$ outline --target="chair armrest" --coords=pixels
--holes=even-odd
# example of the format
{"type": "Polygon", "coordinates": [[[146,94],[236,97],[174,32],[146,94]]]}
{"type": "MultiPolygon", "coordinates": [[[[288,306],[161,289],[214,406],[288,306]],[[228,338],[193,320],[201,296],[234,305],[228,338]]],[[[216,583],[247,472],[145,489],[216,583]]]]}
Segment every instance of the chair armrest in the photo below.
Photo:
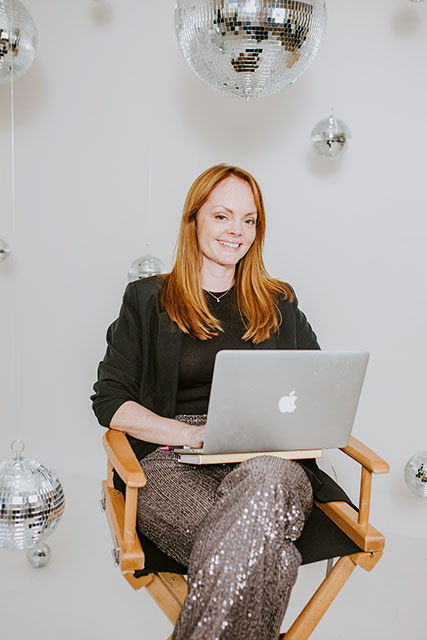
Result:
{"type": "Polygon", "coordinates": [[[110,462],[112,466],[123,480],[127,487],[138,488],[145,486],[146,482],[146,477],[127,439],[125,434],[121,431],[110,429],[103,435],[103,444],[110,462]]]}
{"type": "Polygon", "coordinates": [[[363,531],[367,533],[369,526],[369,516],[372,478],[372,473],[381,474],[389,472],[390,468],[387,462],[381,458],[361,442],[352,436],[347,447],[340,448],[344,453],[362,465],[361,474],[361,478],[359,502],[358,524],[363,531]]]}
{"type": "Polygon", "coordinates": [[[369,471],[376,474],[381,474],[388,473],[390,470],[388,463],[370,449],[360,441],[351,436],[349,443],[346,447],[340,448],[344,453],[358,462],[369,471]]]}
{"type": "Polygon", "coordinates": [[[365,551],[374,552],[383,551],[385,542],[384,536],[368,523],[365,527],[359,523],[358,514],[349,504],[342,502],[337,502],[321,503],[316,501],[316,505],[356,544],[365,551]]]}

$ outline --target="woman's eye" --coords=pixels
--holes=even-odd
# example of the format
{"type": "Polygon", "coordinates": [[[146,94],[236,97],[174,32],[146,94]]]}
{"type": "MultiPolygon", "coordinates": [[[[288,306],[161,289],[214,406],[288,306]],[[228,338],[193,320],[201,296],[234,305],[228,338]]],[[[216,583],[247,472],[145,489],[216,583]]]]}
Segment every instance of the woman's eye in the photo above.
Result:
{"type": "Polygon", "coordinates": [[[255,225],[256,224],[256,220],[254,219],[248,219],[246,220],[247,224],[251,225],[255,225]]]}
{"type": "Polygon", "coordinates": [[[215,217],[215,219],[222,220],[226,220],[226,216],[222,214],[217,214],[215,217]]]}

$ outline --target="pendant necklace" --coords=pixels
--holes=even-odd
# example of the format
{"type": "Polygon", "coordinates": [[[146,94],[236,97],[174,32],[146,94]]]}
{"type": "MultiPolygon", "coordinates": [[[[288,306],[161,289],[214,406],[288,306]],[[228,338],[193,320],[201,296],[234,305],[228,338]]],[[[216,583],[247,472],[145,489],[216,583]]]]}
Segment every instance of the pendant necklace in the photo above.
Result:
{"type": "Polygon", "coordinates": [[[231,287],[229,289],[220,295],[218,296],[211,292],[212,291],[207,290],[205,291],[209,294],[219,303],[222,298],[230,291],[231,287]]]}

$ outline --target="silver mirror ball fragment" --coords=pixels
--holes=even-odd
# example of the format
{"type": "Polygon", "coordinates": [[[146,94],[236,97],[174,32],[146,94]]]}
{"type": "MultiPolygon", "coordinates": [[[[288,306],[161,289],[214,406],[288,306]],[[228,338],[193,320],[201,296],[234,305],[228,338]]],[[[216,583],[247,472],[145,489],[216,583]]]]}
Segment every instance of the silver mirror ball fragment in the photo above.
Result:
{"type": "Polygon", "coordinates": [[[21,77],[29,68],[33,63],[35,56],[37,44],[37,30],[34,21],[24,5],[18,0],[0,0],[0,84],[10,82],[12,73],[14,79],[21,77]]]}
{"type": "Polygon", "coordinates": [[[341,154],[347,150],[351,141],[351,134],[350,129],[344,121],[337,119],[334,115],[330,115],[328,118],[321,121],[313,128],[311,135],[311,141],[316,152],[320,155],[331,158],[341,154]]]}
{"type": "Polygon", "coordinates": [[[9,255],[10,253],[10,248],[7,242],[4,240],[0,238],[0,262],[4,261],[9,255]]]}
{"type": "Polygon", "coordinates": [[[175,22],[178,41],[186,61],[195,74],[212,88],[228,94],[247,99],[268,96],[278,92],[294,82],[307,70],[318,51],[326,23],[326,10],[324,0],[278,0],[274,2],[270,0],[176,0],[175,22]]]}
{"type": "Polygon", "coordinates": [[[412,493],[418,497],[427,498],[427,450],[413,455],[407,463],[404,470],[404,477],[407,486],[412,493]]]}
{"type": "Polygon", "coordinates": [[[128,271],[128,281],[131,282],[141,279],[160,274],[160,273],[164,272],[163,266],[160,259],[150,254],[146,254],[140,258],[136,259],[131,265],[128,271]]]}
{"type": "Polygon", "coordinates": [[[12,443],[12,449],[15,453],[15,458],[5,460],[0,463],[0,548],[15,550],[31,549],[37,543],[46,539],[56,528],[62,516],[64,509],[64,495],[62,486],[58,478],[52,470],[46,466],[31,458],[24,458],[21,454],[24,447],[22,441],[17,440],[12,443]]]}

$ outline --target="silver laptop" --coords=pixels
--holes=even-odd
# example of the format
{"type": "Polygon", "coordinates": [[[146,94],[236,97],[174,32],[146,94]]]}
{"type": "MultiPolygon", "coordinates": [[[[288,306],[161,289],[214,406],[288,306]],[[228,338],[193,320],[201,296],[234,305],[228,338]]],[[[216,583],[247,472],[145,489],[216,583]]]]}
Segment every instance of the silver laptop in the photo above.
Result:
{"type": "Polygon", "coordinates": [[[346,446],[349,441],[369,357],[368,352],[338,352],[311,350],[223,350],[216,355],[208,412],[204,445],[202,449],[181,448],[174,450],[178,453],[216,454],[221,453],[242,453],[258,451],[289,451],[332,448],[346,446]]]}

